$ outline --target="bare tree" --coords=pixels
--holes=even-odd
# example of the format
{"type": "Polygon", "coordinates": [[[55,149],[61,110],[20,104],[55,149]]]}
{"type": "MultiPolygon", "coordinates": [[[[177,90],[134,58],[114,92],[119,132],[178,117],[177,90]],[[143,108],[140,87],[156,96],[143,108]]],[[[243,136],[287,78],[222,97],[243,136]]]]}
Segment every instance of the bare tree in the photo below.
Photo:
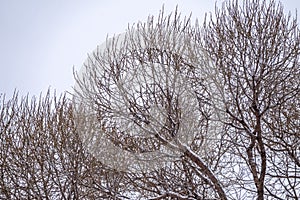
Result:
{"type": "Polygon", "coordinates": [[[30,100],[28,97],[18,98],[17,94],[9,100],[5,101],[3,97],[0,107],[0,199],[95,199],[99,198],[108,199],[120,199],[122,188],[120,184],[123,175],[107,168],[89,154],[84,151],[80,138],[76,131],[73,114],[73,107],[71,101],[64,96],[59,98],[51,97],[49,93],[44,97],[34,98],[30,100]]]}
{"type": "Polygon", "coordinates": [[[217,142],[221,139],[217,132],[217,122],[211,123],[212,109],[209,102],[210,92],[206,86],[204,78],[198,65],[205,65],[202,53],[197,55],[193,49],[199,46],[191,35],[195,34],[194,29],[191,25],[190,18],[180,19],[180,15],[176,11],[174,15],[164,16],[163,11],[156,20],[151,16],[146,23],[140,23],[128,29],[126,33],[107,40],[105,44],[97,48],[84,65],[83,69],[76,77],[77,82],[75,100],[79,113],[78,118],[85,147],[95,156],[111,167],[127,171],[127,175],[140,197],[159,199],[171,198],[176,199],[198,199],[204,196],[214,198],[227,199],[222,185],[218,178],[218,162],[213,161],[215,155],[219,161],[224,147],[217,142]],[[220,150],[212,153],[212,149],[220,150]]]}
{"type": "Polygon", "coordinates": [[[213,65],[222,75],[219,86],[223,85],[222,90],[226,91],[224,97],[225,110],[228,120],[223,122],[228,125],[227,136],[232,155],[237,155],[243,163],[238,170],[245,170],[244,177],[241,177],[242,182],[238,183],[239,189],[245,189],[250,196],[260,199],[269,198],[284,199],[291,198],[298,199],[300,195],[300,177],[299,158],[300,154],[299,143],[299,82],[300,78],[299,55],[299,46],[300,38],[296,19],[292,18],[290,14],[285,15],[281,4],[274,1],[262,1],[258,0],[244,1],[241,6],[236,0],[225,2],[221,9],[216,9],[216,15],[209,20],[204,26],[201,42],[213,61],[213,65]]]}

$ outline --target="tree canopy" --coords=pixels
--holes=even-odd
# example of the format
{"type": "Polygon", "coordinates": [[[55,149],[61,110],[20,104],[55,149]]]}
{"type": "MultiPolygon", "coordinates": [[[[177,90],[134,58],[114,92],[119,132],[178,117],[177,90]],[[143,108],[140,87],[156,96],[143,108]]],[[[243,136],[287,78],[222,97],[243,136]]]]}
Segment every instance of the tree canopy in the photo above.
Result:
{"type": "Polygon", "coordinates": [[[298,199],[300,195],[300,103],[299,30],[296,18],[284,13],[282,4],[273,0],[267,1],[256,0],[244,1],[230,0],[217,7],[214,14],[208,15],[202,26],[197,20],[194,24],[190,17],[182,17],[178,10],[166,16],[163,9],[158,17],[150,16],[146,22],[140,22],[130,28],[123,34],[108,39],[89,56],[81,71],[74,73],[76,82],[75,91],[71,98],[47,94],[38,98],[20,97],[16,94],[10,99],[1,98],[0,113],[0,199],[193,199],[298,199]]]}

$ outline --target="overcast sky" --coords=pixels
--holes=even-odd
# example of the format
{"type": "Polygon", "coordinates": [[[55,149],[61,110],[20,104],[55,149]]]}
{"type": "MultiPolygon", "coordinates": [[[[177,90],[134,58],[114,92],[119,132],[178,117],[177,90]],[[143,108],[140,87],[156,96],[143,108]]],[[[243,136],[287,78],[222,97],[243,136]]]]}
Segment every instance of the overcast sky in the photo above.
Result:
{"type": "MultiPolygon", "coordinates": [[[[0,0],[0,93],[4,93],[10,97],[16,88],[21,94],[39,95],[41,92],[45,93],[49,87],[59,93],[66,91],[71,91],[74,84],[72,69],[79,70],[86,58],[88,53],[91,53],[97,46],[105,41],[107,35],[111,36],[116,33],[123,33],[129,25],[139,21],[146,21],[149,14],[157,16],[163,4],[167,13],[171,12],[178,4],[179,10],[184,15],[188,15],[192,11],[193,17],[202,19],[205,13],[213,11],[215,1],[211,0],[142,0],[33,0],[0,0]]],[[[300,8],[300,0],[286,0],[282,2],[286,11],[300,8]]]]}

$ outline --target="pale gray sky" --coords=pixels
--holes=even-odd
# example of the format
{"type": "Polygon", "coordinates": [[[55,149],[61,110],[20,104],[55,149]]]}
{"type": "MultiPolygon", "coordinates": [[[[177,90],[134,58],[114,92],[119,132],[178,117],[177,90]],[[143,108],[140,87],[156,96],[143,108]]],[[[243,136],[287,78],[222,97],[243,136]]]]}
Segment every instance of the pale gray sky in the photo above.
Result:
{"type": "MultiPolygon", "coordinates": [[[[87,54],[92,52],[97,46],[105,41],[107,34],[111,36],[115,33],[121,33],[125,31],[128,25],[140,21],[145,21],[149,14],[157,16],[164,3],[166,13],[173,11],[177,4],[182,15],[188,15],[192,11],[193,17],[202,18],[206,12],[211,12],[214,8],[214,0],[153,0],[149,1],[137,0],[36,0],[0,0],[0,93],[6,93],[7,96],[11,96],[15,88],[23,95],[28,93],[31,95],[38,95],[42,92],[45,93],[49,87],[56,89],[58,93],[62,92],[66,90],[71,91],[74,84],[74,80],[72,72],[73,66],[78,71],[87,57],[87,54]]],[[[282,1],[286,11],[300,8],[300,0],[287,0],[282,1]]]]}

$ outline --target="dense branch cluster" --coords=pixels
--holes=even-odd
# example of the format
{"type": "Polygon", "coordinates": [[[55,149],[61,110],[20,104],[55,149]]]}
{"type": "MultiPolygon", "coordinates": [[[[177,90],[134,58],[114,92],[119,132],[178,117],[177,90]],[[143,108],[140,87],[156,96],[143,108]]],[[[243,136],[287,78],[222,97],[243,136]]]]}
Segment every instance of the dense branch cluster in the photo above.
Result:
{"type": "Polygon", "coordinates": [[[247,175],[251,174],[251,178],[254,182],[255,187],[249,185],[249,191],[254,190],[257,194],[259,199],[263,199],[263,195],[285,198],[289,196],[299,196],[299,167],[299,101],[300,95],[299,91],[300,72],[299,61],[300,45],[299,31],[296,19],[292,19],[290,15],[285,16],[281,4],[277,4],[273,1],[266,3],[261,3],[257,1],[247,2],[241,7],[235,2],[224,4],[224,7],[216,12],[216,22],[210,22],[204,27],[203,38],[204,47],[208,51],[222,75],[224,84],[223,88],[226,92],[225,99],[225,106],[228,119],[225,123],[229,129],[227,134],[228,140],[235,142],[232,151],[245,161],[245,165],[249,168],[247,175]],[[287,122],[287,112],[292,123],[287,122]],[[281,196],[284,192],[286,196],[281,196]]]}
{"type": "Polygon", "coordinates": [[[76,131],[73,114],[73,107],[70,101],[64,96],[57,98],[54,96],[52,98],[49,93],[44,97],[29,99],[28,97],[22,98],[18,98],[17,94],[9,100],[5,101],[1,98],[0,113],[0,137],[1,141],[0,146],[0,199],[93,199],[100,198],[107,199],[116,197],[121,187],[121,183],[117,181],[122,179],[123,175],[107,169],[99,162],[84,151],[79,136],[76,131]]]}

